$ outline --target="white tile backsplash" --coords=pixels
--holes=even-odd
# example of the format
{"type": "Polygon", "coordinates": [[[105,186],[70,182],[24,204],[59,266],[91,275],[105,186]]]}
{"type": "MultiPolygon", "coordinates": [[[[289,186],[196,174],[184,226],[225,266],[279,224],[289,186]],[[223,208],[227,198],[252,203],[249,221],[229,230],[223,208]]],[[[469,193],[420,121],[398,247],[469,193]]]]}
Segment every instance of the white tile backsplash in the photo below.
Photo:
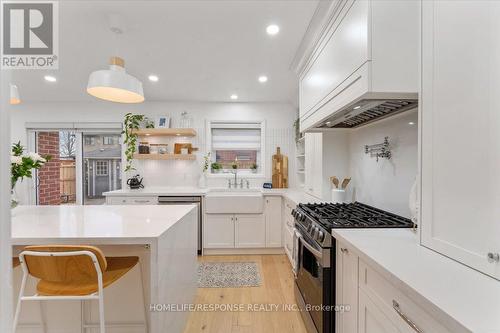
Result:
{"type": "Polygon", "coordinates": [[[408,217],[410,216],[408,205],[409,197],[409,192],[417,174],[418,166],[418,115],[416,109],[354,130],[349,133],[349,170],[352,178],[349,196],[355,200],[408,217]],[[385,136],[389,137],[392,155],[391,160],[383,159],[376,160],[365,153],[364,149],[365,145],[381,143],[385,136]],[[415,125],[409,125],[411,121],[415,125]]]}

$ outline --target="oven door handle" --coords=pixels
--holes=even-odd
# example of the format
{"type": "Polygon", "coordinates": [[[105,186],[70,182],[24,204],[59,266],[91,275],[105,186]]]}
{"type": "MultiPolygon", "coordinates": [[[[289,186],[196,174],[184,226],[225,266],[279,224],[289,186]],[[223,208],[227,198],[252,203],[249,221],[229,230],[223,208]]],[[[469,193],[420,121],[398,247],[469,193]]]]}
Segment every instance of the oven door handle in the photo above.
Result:
{"type": "Polygon", "coordinates": [[[318,258],[321,259],[323,255],[322,252],[316,249],[308,243],[307,242],[302,235],[299,235],[299,238],[302,244],[314,255],[318,258]]]}

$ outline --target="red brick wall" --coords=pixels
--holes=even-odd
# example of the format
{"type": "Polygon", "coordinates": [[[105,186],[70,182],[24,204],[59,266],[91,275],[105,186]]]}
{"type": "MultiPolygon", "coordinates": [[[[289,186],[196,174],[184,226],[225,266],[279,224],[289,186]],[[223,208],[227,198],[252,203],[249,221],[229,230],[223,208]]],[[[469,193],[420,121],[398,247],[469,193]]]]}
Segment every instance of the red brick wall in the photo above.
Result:
{"type": "Polygon", "coordinates": [[[247,160],[239,159],[237,164],[239,169],[249,169],[255,162],[256,164],[257,152],[255,151],[245,151],[223,150],[216,150],[216,161],[222,165],[224,169],[225,168],[231,169],[234,161],[236,157],[243,155],[249,159],[247,160]]]}
{"type": "Polygon", "coordinates": [[[41,155],[49,155],[53,158],[39,170],[38,174],[40,182],[38,190],[38,205],[61,205],[60,184],[60,165],[61,163],[59,157],[59,132],[39,132],[37,138],[37,152],[41,155]]]}

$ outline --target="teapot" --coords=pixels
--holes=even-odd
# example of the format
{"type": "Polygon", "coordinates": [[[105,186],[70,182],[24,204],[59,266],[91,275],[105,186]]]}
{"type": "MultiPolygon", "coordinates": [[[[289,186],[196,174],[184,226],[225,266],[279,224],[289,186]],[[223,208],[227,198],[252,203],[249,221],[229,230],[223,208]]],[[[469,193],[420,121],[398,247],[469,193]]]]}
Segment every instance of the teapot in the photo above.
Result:
{"type": "Polygon", "coordinates": [[[144,188],[144,185],[142,184],[143,178],[140,177],[140,175],[136,175],[127,180],[127,184],[130,188],[131,189],[139,189],[144,188]]]}

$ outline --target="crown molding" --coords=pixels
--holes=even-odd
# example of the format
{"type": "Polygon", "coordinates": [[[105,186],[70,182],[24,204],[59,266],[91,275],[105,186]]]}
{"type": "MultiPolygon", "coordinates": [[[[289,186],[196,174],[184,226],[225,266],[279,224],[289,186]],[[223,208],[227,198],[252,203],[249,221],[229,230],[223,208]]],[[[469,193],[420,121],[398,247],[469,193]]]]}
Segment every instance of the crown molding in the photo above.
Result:
{"type": "Polygon", "coordinates": [[[309,61],[309,60],[319,46],[326,32],[333,23],[338,13],[338,9],[346,0],[320,0],[318,4],[304,36],[295,54],[290,67],[291,70],[300,76],[309,61]]]}

